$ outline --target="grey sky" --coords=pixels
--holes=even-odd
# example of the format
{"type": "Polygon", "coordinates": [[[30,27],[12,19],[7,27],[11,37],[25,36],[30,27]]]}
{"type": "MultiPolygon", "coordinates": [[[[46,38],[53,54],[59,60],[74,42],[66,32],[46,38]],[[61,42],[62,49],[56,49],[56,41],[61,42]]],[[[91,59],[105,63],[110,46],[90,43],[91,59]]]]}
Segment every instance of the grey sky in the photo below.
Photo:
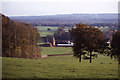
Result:
{"type": "Polygon", "coordinates": [[[82,13],[117,13],[118,11],[118,1],[116,0],[103,0],[99,1],[93,0],[90,2],[87,0],[82,1],[82,0],[81,1],[75,0],[71,0],[67,1],[69,0],[63,1],[64,0],[59,1],[51,0],[51,2],[48,0],[38,0],[40,1],[36,0],[28,0],[30,1],[26,0],[4,0],[2,3],[2,13],[9,16],[30,16],[35,15],[33,16],[44,15],[50,15],[61,14],[65,14],[82,13]]]}

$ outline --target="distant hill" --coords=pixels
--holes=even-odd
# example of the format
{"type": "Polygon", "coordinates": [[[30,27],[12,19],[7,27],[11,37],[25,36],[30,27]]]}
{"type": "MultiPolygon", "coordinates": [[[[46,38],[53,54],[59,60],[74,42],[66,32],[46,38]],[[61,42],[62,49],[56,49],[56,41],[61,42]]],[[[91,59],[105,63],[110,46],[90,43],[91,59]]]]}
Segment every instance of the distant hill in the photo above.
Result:
{"type": "Polygon", "coordinates": [[[64,14],[62,15],[55,15],[39,16],[11,16],[10,19],[21,22],[25,22],[31,24],[35,26],[39,25],[43,25],[48,26],[46,25],[57,26],[61,25],[68,26],[72,26],[78,23],[91,24],[102,24],[100,23],[105,24],[117,24],[118,22],[118,14],[64,14]]]}

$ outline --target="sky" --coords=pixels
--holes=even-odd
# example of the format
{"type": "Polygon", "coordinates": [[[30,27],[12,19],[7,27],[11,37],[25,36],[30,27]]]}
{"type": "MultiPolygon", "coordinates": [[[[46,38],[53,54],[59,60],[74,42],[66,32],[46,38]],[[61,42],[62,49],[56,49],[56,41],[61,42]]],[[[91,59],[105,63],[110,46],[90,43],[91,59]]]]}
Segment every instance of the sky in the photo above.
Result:
{"type": "Polygon", "coordinates": [[[120,0],[2,0],[2,9],[1,13],[8,16],[35,16],[48,15],[65,14],[75,14],[86,13],[90,14],[101,13],[117,13],[118,11],[118,1],[120,0]]]}

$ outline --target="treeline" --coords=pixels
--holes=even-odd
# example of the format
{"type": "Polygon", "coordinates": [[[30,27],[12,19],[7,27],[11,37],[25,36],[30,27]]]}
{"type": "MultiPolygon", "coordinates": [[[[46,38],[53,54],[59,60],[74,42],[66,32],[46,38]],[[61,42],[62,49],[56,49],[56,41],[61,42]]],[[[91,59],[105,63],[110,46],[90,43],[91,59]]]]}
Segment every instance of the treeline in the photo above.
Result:
{"type": "Polygon", "coordinates": [[[37,41],[41,40],[40,39],[40,36],[38,32],[37,33],[37,29],[28,24],[24,23],[18,23],[11,20],[7,17],[3,15],[2,16],[2,56],[5,57],[10,57],[25,58],[36,58],[40,57],[40,55],[41,49],[37,47],[37,41]]]}
{"type": "Polygon", "coordinates": [[[41,23],[42,24],[38,23],[28,23],[31,24],[33,26],[54,26],[52,27],[61,26],[69,26],[67,27],[72,26],[76,25],[74,24],[64,24],[52,23],[43,23],[45,24],[41,23]]]}
{"type": "MultiPolygon", "coordinates": [[[[77,23],[72,24],[70,23],[64,23],[66,24],[62,23],[40,23],[42,24],[38,23],[28,23],[31,24],[33,26],[56,26],[54,27],[59,26],[66,26],[71,27],[76,25],[77,23]]],[[[104,26],[102,27],[107,26],[114,26],[115,28],[119,26],[118,25],[117,23],[94,23],[92,24],[86,24],[89,26],[95,26],[99,27],[104,26]]]]}
{"type": "Polygon", "coordinates": [[[118,25],[117,23],[94,23],[92,24],[86,24],[89,26],[95,26],[99,27],[104,26],[102,27],[107,26],[114,26],[115,28],[119,26],[118,25]]]}
{"type": "Polygon", "coordinates": [[[50,15],[44,16],[22,16],[18,17],[14,16],[15,17],[10,17],[11,19],[22,22],[26,22],[35,26],[74,26],[78,23],[83,23],[88,25],[89,27],[88,23],[89,24],[93,26],[94,25],[98,25],[100,26],[105,24],[110,25],[114,25],[118,23],[118,14],[65,14],[61,15],[52,15],[48,16],[50,15]]]}
{"type": "Polygon", "coordinates": [[[61,40],[59,41],[64,40],[72,40],[69,32],[66,32],[64,29],[64,27],[59,27],[57,32],[54,33],[55,40],[61,40]]]}
{"type": "Polygon", "coordinates": [[[97,57],[97,54],[93,54],[93,52],[96,52],[104,55],[109,56],[112,58],[113,57],[118,60],[119,65],[120,63],[120,45],[119,47],[120,43],[120,32],[119,30],[114,32],[112,35],[112,39],[110,43],[108,43],[108,39],[106,39],[104,33],[100,30],[97,28],[91,26],[89,27],[88,25],[80,23],[81,24],[76,24],[76,27],[73,27],[70,31],[70,33],[73,39],[74,44],[73,48],[74,54],[74,56],[78,57],[80,62],[81,62],[82,57],[80,56],[83,56],[83,59],[90,59],[90,64],[92,61],[92,57],[94,60],[94,57],[97,57]]]}

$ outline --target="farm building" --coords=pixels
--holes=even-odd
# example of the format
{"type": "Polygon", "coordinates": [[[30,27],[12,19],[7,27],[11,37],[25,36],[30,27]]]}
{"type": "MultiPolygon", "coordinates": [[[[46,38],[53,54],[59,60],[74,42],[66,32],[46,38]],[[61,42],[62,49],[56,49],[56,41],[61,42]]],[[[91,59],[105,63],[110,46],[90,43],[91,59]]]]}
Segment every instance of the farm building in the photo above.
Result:
{"type": "Polygon", "coordinates": [[[41,37],[42,41],[46,43],[44,44],[48,44],[51,43],[53,47],[54,45],[55,47],[55,40],[53,36],[50,35],[46,37],[41,37]]]}
{"type": "Polygon", "coordinates": [[[55,33],[54,36],[50,35],[47,35],[47,37],[42,37],[42,40],[46,43],[51,43],[52,46],[61,47],[69,47],[73,46],[73,41],[71,37],[69,32],[61,31],[59,31],[55,33]]]}
{"type": "Polygon", "coordinates": [[[46,37],[42,37],[42,39],[45,43],[46,44],[40,46],[48,47],[52,46],[57,47],[72,47],[73,45],[73,41],[71,40],[54,40],[56,39],[52,36],[48,36],[46,37]]]}
{"type": "Polygon", "coordinates": [[[57,45],[55,46],[62,47],[72,47],[73,45],[73,44],[72,40],[56,40],[55,44],[57,45]]]}

